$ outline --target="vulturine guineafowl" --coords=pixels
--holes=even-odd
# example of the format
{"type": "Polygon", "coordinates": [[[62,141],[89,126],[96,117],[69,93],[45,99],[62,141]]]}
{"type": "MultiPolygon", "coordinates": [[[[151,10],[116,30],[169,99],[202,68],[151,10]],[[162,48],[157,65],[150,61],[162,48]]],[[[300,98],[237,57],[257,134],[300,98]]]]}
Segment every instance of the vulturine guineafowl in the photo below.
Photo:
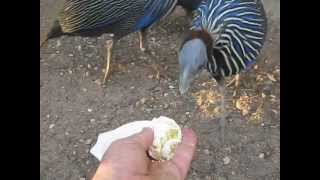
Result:
{"type": "Polygon", "coordinates": [[[225,112],[224,105],[224,94],[225,84],[224,77],[229,76],[236,75],[252,66],[259,55],[265,41],[267,25],[267,21],[263,5],[260,0],[203,0],[195,12],[190,31],[182,44],[179,55],[180,73],[180,82],[179,86],[181,94],[185,94],[187,92],[191,82],[195,75],[199,73],[201,70],[206,69],[218,83],[222,99],[221,100],[222,117],[220,123],[222,135],[224,135],[225,112]]]}
{"type": "Polygon", "coordinates": [[[123,37],[133,32],[139,31],[140,48],[143,52],[145,49],[145,45],[146,29],[162,18],[163,18],[172,12],[175,6],[178,4],[183,6],[184,1],[186,1],[186,5],[187,9],[192,10],[193,7],[196,7],[195,2],[200,3],[200,0],[191,1],[193,0],[67,0],[66,1],[63,8],[53,25],[45,40],[40,44],[40,48],[48,39],[59,37],[63,35],[76,36],[83,36],[94,37],[99,36],[105,33],[109,33],[113,35],[112,40],[107,40],[106,44],[107,54],[105,72],[102,85],[104,84],[108,74],[114,40],[118,40],[123,37]]]}

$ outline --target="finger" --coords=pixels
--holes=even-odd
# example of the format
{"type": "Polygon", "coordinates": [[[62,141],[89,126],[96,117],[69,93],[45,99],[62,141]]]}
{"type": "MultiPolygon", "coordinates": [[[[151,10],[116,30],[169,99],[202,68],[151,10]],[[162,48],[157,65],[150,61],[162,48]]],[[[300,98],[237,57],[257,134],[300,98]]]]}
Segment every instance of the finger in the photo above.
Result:
{"type": "Polygon", "coordinates": [[[129,138],[129,139],[134,141],[140,145],[147,151],[150,147],[152,144],[154,135],[153,134],[153,130],[150,128],[144,128],[141,132],[130,137],[129,138]]]}
{"type": "Polygon", "coordinates": [[[192,159],[193,158],[196,147],[197,140],[196,137],[195,133],[190,129],[184,129],[182,130],[183,138],[181,143],[177,148],[174,157],[173,156],[172,162],[176,165],[179,170],[183,180],[184,179],[185,179],[187,175],[192,159]]]}

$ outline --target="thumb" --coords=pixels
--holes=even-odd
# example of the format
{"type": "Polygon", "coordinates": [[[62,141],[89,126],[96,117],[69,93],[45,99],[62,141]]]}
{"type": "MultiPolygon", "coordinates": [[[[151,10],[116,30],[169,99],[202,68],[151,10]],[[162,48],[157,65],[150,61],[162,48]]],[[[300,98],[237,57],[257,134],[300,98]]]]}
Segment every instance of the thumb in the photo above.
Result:
{"type": "Polygon", "coordinates": [[[154,136],[153,131],[151,128],[143,128],[143,130],[141,132],[129,137],[128,139],[131,140],[140,145],[147,151],[150,147],[152,145],[154,136]]]}

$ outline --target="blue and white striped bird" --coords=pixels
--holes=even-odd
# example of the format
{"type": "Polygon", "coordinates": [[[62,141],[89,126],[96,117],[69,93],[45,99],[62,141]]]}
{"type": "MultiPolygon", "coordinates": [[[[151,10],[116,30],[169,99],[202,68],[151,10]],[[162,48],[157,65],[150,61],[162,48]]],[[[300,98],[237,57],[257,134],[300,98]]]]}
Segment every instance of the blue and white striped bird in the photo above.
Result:
{"type": "Polygon", "coordinates": [[[258,0],[203,0],[195,12],[195,16],[191,27],[187,37],[184,41],[179,54],[180,72],[180,91],[183,95],[188,89],[193,76],[197,74],[200,70],[205,69],[220,83],[227,76],[235,75],[251,67],[255,62],[264,44],[266,33],[267,21],[262,3],[258,0]]]}
{"type": "Polygon", "coordinates": [[[218,83],[222,94],[222,107],[224,111],[224,77],[235,75],[251,67],[255,62],[263,46],[266,37],[267,21],[263,6],[260,0],[204,0],[194,12],[194,16],[190,30],[186,38],[182,44],[179,55],[180,73],[180,82],[179,86],[181,94],[185,94],[187,92],[191,82],[195,75],[199,73],[201,70],[206,69],[218,83]]]}

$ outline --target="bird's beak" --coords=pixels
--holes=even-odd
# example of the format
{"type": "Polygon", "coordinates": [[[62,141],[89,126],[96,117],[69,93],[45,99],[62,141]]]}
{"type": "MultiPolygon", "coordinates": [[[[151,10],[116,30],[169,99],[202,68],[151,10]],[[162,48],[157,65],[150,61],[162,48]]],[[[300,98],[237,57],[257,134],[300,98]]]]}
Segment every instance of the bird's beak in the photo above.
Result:
{"type": "Polygon", "coordinates": [[[188,90],[190,85],[191,80],[190,75],[190,71],[188,69],[184,69],[180,74],[179,84],[179,88],[181,95],[185,95],[183,94],[187,93],[188,90]]]}

